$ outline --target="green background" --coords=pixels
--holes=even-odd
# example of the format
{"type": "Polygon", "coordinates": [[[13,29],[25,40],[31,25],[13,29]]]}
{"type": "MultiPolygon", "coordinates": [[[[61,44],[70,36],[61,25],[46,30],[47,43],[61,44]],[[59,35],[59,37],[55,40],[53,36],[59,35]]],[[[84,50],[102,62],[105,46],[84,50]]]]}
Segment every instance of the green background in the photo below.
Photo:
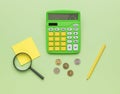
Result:
{"type": "Polygon", "coordinates": [[[119,38],[120,32],[120,0],[0,0],[0,94],[75,94],[116,94],[120,94],[120,49],[119,51],[120,45],[120,36],[119,38]],[[46,45],[45,30],[46,14],[45,16],[46,11],[51,10],[58,10],[60,9],[77,10],[81,12],[81,35],[82,33],[81,40],[82,40],[81,45],[81,50],[80,54],[74,55],[51,55],[47,54],[46,49],[46,45]],[[42,56],[34,60],[33,67],[46,77],[44,81],[40,79],[30,71],[23,73],[19,72],[15,70],[12,64],[12,60],[14,56],[14,52],[11,48],[11,46],[31,36],[36,44],[42,56]],[[66,74],[67,71],[60,66],[61,71],[59,75],[55,75],[53,72],[53,68],[57,66],[54,64],[56,58],[60,58],[64,62],[68,62],[70,65],[70,69],[74,70],[74,76],[69,78],[66,74]],[[86,76],[97,54],[103,43],[107,46],[92,76],[87,82],[86,76]],[[73,62],[75,58],[81,58],[81,63],[79,66],[75,66],[73,62]]]}

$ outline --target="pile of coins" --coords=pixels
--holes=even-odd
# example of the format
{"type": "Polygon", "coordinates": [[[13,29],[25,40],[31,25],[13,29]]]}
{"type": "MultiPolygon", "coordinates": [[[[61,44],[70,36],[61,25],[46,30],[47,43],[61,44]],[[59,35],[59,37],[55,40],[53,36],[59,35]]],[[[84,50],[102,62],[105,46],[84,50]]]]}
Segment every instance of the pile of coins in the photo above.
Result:
{"type": "MultiPolygon", "coordinates": [[[[55,62],[56,65],[60,66],[62,64],[62,60],[60,59],[56,59],[55,62]]],[[[64,67],[62,68],[66,70],[69,69],[69,64],[65,62],[66,63],[63,63],[62,67],[64,67]]],[[[70,77],[73,76],[74,73],[73,70],[72,71],[71,69],[67,71],[67,75],[70,77]]],[[[53,71],[55,74],[59,74],[60,73],[60,69],[57,67],[55,67],[53,71]]],[[[74,61],[75,66],[76,65],[79,65],[80,63],[80,59],[78,58],[77,57],[74,61]]]]}

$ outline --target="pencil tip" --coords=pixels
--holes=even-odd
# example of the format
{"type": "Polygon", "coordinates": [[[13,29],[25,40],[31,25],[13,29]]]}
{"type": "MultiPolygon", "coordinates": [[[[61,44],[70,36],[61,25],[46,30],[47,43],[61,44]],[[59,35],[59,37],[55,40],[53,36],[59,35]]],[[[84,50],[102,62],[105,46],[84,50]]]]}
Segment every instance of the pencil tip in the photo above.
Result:
{"type": "Polygon", "coordinates": [[[89,78],[86,78],[86,80],[89,80],[89,78]]]}

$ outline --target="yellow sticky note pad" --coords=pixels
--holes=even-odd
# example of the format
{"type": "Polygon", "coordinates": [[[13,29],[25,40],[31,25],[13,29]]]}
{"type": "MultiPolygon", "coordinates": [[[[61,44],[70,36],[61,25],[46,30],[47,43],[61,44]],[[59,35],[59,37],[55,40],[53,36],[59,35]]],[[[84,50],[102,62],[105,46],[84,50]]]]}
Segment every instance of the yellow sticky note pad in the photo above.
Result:
{"type": "MultiPolygon", "coordinates": [[[[14,50],[15,54],[22,52],[24,52],[30,55],[32,59],[32,60],[40,56],[40,54],[32,38],[30,38],[32,37],[28,38],[24,40],[23,41],[16,44],[12,46],[13,50],[14,50]]],[[[29,63],[29,59],[28,58],[24,59],[18,56],[18,59],[21,65],[23,65],[27,63],[28,61],[29,63]]]]}

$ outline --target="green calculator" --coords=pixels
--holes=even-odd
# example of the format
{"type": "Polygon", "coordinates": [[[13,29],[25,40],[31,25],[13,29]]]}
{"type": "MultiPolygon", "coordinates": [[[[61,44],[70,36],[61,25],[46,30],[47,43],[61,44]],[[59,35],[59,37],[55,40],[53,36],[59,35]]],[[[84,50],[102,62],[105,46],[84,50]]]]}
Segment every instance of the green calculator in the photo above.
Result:
{"type": "Polygon", "coordinates": [[[80,52],[80,48],[81,40],[80,42],[81,37],[80,18],[80,13],[79,11],[63,10],[57,10],[55,11],[50,11],[46,12],[46,40],[47,52],[52,54],[53,53],[58,54],[56,53],[61,54],[73,54],[78,53],[80,52]]]}

